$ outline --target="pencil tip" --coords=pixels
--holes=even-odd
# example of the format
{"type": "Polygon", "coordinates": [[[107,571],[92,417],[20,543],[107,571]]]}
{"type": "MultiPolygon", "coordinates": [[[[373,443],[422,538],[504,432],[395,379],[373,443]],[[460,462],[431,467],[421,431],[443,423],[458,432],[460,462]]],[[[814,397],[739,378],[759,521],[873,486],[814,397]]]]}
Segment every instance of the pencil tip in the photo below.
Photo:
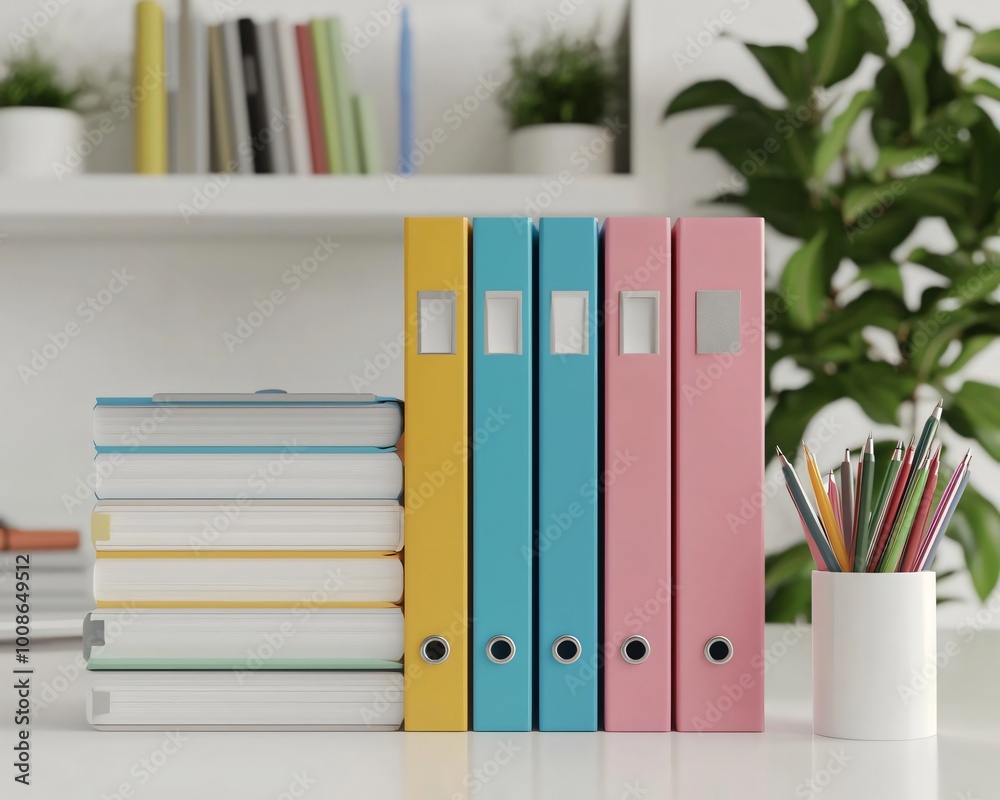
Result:
{"type": "Polygon", "coordinates": [[[777,455],[782,456],[783,454],[782,450],[781,450],[780,446],[776,446],[775,448],[777,455]]]}

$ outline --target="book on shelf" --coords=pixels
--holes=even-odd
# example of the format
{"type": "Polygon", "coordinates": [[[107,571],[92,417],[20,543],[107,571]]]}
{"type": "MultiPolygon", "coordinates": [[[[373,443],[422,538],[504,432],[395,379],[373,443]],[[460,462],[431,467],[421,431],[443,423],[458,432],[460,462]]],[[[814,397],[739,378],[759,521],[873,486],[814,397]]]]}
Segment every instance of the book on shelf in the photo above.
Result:
{"type": "Polygon", "coordinates": [[[146,174],[226,172],[237,174],[267,173],[304,175],[333,173],[374,174],[382,169],[376,107],[369,97],[352,93],[341,20],[337,16],[309,20],[232,18],[213,24],[199,14],[194,0],[181,0],[176,4],[142,0],[137,5],[135,25],[134,88],[137,97],[135,170],[146,174]]]}

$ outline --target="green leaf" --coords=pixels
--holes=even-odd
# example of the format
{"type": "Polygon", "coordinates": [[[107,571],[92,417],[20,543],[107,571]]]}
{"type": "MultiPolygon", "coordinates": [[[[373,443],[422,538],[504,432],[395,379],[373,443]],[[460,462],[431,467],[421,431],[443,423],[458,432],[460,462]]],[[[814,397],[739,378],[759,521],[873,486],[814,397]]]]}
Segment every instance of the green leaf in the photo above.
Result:
{"type": "Polygon", "coordinates": [[[955,374],[970,362],[974,357],[998,340],[995,334],[986,335],[972,335],[962,341],[962,349],[953,361],[947,366],[938,371],[938,375],[946,376],[955,374]]]}
{"type": "Polygon", "coordinates": [[[966,272],[975,268],[975,264],[969,254],[959,250],[949,254],[934,253],[924,248],[917,248],[907,256],[907,261],[924,266],[950,279],[954,280],[966,272]]]}
{"type": "Polygon", "coordinates": [[[926,80],[930,59],[930,51],[924,43],[916,39],[893,59],[909,105],[909,130],[916,135],[925,126],[929,102],[928,89],[926,80]]]}
{"type": "Polygon", "coordinates": [[[962,495],[946,534],[961,545],[972,582],[980,599],[985,601],[995,588],[1000,577],[1000,512],[970,484],[962,495]]]}
{"type": "Polygon", "coordinates": [[[965,90],[971,94],[985,96],[994,99],[1000,100],[1000,86],[984,78],[977,78],[964,86],[965,90]]]}
{"type": "Polygon", "coordinates": [[[773,590],[787,581],[811,572],[814,566],[814,562],[807,543],[803,541],[775,554],[769,554],[765,560],[765,590],[773,590]]]}
{"type": "Polygon", "coordinates": [[[664,117],[688,111],[705,108],[725,106],[741,109],[763,110],[764,106],[760,101],[747,95],[727,80],[710,80],[693,84],[676,95],[665,110],[664,117]]]}
{"type": "Polygon", "coordinates": [[[780,391],[777,395],[777,401],[768,417],[765,428],[766,449],[765,454],[768,460],[773,457],[777,445],[786,453],[793,453],[799,447],[808,424],[826,406],[841,396],[840,386],[828,376],[817,373],[811,382],[797,389],[780,391]]]}
{"type": "Polygon", "coordinates": [[[965,382],[958,392],[953,395],[952,402],[964,413],[965,419],[971,428],[971,434],[995,460],[1000,460],[1000,387],[971,380],[965,382]]]}
{"type": "Polygon", "coordinates": [[[783,584],[772,593],[767,594],[765,609],[765,618],[767,622],[775,623],[782,622],[793,622],[800,619],[809,619],[811,615],[811,573],[797,577],[783,584]]]}
{"type": "Polygon", "coordinates": [[[844,221],[850,224],[855,222],[863,215],[879,218],[889,209],[894,206],[918,216],[937,216],[960,218],[965,215],[968,199],[976,195],[976,187],[963,179],[939,173],[930,173],[907,178],[899,178],[877,184],[863,184],[852,186],[844,195],[842,210],[844,221]]]}
{"type": "Polygon", "coordinates": [[[767,46],[747,44],[747,48],[756,59],[777,89],[790,101],[794,103],[804,102],[809,96],[813,87],[807,58],[804,54],[792,47],[783,45],[775,45],[767,46]]]}
{"type": "Polygon", "coordinates": [[[978,300],[990,297],[1000,286],[1000,260],[994,254],[989,261],[976,266],[955,278],[949,294],[964,304],[972,304],[978,300]]]}
{"type": "MultiPolygon", "coordinates": [[[[982,315],[975,310],[961,307],[951,311],[937,310],[937,300],[933,306],[925,311],[922,307],[920,316],[911,321],[912,329],[911,333],[901,347],[904,357],[909,360],[915,375],[921,383],[930,380],[936,373],[941,359],[952,341],[961,336],[964,330],[979,322],[982,315]]],[[[940,292],[948,291],[940,288],[940,292]]]]}
{"type": "Polygon", "coordinates": [[[888,290],[901,297],[903,293],[903,282],[900,267],[891,261],[863,265],[860,269],[856,280],[866,281],[870,284],[871,288],[888,290]]]}
{"type": "Polygon", "coordinates": [[[898,148],[887,146],[880,149],[879,156],[875,168],[875,172],[884,172],[928,157],[928,147],[910,147],[898,148]]]}
{"type": "Polygon", "coordinates": [[[823,259],[822,250],[826,237],[826,232],[820,232],[813,237],[792,256],[781,275],[781,284],[784,298],[788,304],[789,320],[800,330],[809,330],[814,327],[820,315],[826,293],[826,284],[823,273],[823,259]]]}
{"type": "Polygon", "coordinates": [[[822,215],[813,213],[803,213],[804,209],[812,208],[813,200],[803,182],[792,178],[764,177],[749,181],[742,195],[731,194],[717,200],[723,203],[740,205],[754,214],[764,217],[769,225],[784,235],[802,239],[812,238],[826,223],[822,215]]]}
{"type": "Polygon", "coordinates": [[[898,413],[901,406],[915,389],[916,381],[905,373],[898,371],[890,364],[883,362],[861,362],[850,365],[837,374],[843,386],[843,394],[854,399],[869,418],[874,422],[881,424],[898,424],[898,413]]]}
{"type": "Polygon", "coordinates": [[[909,315],[908,309],[899,296],[885,290],[870,289],[853,300],[845,306],[831,311],[823,325],[813,332],[811,346],[817,349],[842,340],[852,334],[870,326],[885,329],[895,334],[909,315]]]}
{"type": "Polygon", "coordinates": [[[867,0],[858,0],[846,3],[842,0],[808,0],[817,18],[817,26],[807,41],[807,50],[817,85],[830,86],[843,80],[855,72],[866,52],[884,55],[886,43],[881,31],[884,26],[881,16],[875,7],[867,0]]]}
{"type": "Polygon", "coordinates": [[[801,154],[802,145],[793,141],[784,141],[777,131],[777,120],[767,112],[755,109],[745,108],[734,112],[707,129],[695,143],[696,149],[713,149],[746,178],[767,177],[799,177],[808,174],[809,163],[801,154]]]}
{"type": "Polygon", "coordinates": [[[1000,29],[980,33],[976,35],[973,41],[970,52],[970,56],[982,62],[996,67],[1000,67],[1000,29]]]}
{"type": "Polygon", "coordinates": [[[874,103],[877,97],[876,92],[868,90],[858,93],[851,100],[848,106],[834,121],[830,129],[822,138],[816,150],[814,158],[813,176],[822,181],[845,147],[851,130],[862,112],[874,103]]]}

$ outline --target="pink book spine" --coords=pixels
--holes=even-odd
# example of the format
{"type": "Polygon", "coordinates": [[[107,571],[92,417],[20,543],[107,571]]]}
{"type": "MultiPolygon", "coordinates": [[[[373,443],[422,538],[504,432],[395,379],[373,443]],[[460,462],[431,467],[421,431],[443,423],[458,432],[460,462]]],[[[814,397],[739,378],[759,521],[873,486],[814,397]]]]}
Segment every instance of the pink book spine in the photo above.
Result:
{"type": "Polygon", "coordinates": [[[724,219],[679,219],[673,230],[674,278],[674,627],[674,725],[677,731],[763,731],[764,542],[763,537],[764,399],[763,220],[754,218],[724,219]]]}
{"type": "Polygon", "coordinates": [[[668,218],[608,218],[604,232],[605,274],[605,372],[604,393],[605,437],[605,557],[604,561],[605,611],[604,721],[607,731],[669,731],[671,727],[671,336],[670,324],[671,292],[670,224],[668,218]]]}

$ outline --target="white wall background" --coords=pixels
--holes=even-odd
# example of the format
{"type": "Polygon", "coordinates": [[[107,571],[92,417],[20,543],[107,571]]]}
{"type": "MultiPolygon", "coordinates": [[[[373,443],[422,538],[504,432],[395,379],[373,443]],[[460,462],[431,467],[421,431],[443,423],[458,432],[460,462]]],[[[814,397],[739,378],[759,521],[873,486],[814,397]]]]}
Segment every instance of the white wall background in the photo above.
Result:
{"type": "MultiPolygon", "coordinates": [[[[88,503],[68,504],[78,481],[87,477],[91,460],[90,413],[97,395],[146,395],[159,391],[236,391],[275,387],[301,391],[342,391],[400,335],[402,316],[401,253],[399,241],[341,241],[329,260],[233,353],[223,338],[273,289],[288,289],[281,277],[317,247],[312,237],[187,239],[147,241],[66,240],[10,236],[0,240],[0,385],[5,421],[0,430],[0,513],[14,525],[87,527],[88,503]],[[79,323],[81,333],[27,385],[17,369],[69,322],[79,323]],[[92,322],[77,312],[78,306],[106,286],[116,268],[136,277],[92,322]]],[[[679,89],[700,78],[726,77],[747,90],[778,99],[775,91],[737,40],[800,44],[814,25],[806,0],[640,0],[642,20],[633,39],[635,73],[633,142],[639,181],[650,190],[650,213],[680,215],[726,213],[700,204],[729,173],[711,154],[691,151],[692,143],[716,112],[689,114],[662,125],[662,107],[679,89]],[[727,37],[704,37],[722,19],[727,37]]],[[[599,21],[611,39],[621,18],[621,0],[416,0],[411,3],[416,52],[418,137],[441,125],[448,107],[471,94],[482,78],[503,76],[510,31],[584,30],[599,21]]],[[[83,67],[102,75],[128,75],[132,23],[131,0],[63,0],[32,42],[74,70],[83,67]]],[[[494,95],[463,123],[424,166],[429,173],[505,171],[507,131],[494,95]]],[[[349,63],[356,88],[376,96],[387,164],[395,151],[394,103],[398,22],[397,17],[349,63]]],[[[331,0],[203,0],[202,10],[209,21],[224,15],[269,17],[275,12],[303,19],[316,14],[340,12],[349,31],[392,3],[387,0],[348,3],[331,0]]],[[[842,401],[828,409],[839,430],[821,452],[831,464],[846,446],[857,448],[870,426],[851,401],[842,401]]],[[[0,10],[0,54],[9,54],[11,33],[24,33],[26,19],[43,19],[56,0],[6,0],[0,10]]],[[[954,4],[931,0],[932,11],[947,30],[955,14],[981,28],[1000,27],[1000,5],[987,0],[954,4]]],[[[774,549],[799,538],[798,525],[781,491],[767,509],[768,547],[774,549]]],[[[127,169],[131,159],[129,130],[122,129],[100,149],[95,160],[102,169],[127,169]]],[[[966,577],[952,578],[941,592],[966,598],[942,608],[941,622],[954,625],[975,611],[966,577]]],[[[1000,504],[1000,470],[978,451],[975,484],[1000,504]]],[[[371,381],[371,392],[402,394],[402,363],[396,358],[371,381]]],[[[969,375],[1000,382],[1000,344],[971,364],[969,375]]],[[[949,246],[947,231],[930,221],[913,239],[939,249],[949,246]]],[[[767,263],[772,271],[787,259],[789,244],[771,236],[767,263]]],[[[902,0],[876,0],[884,14],[905,14],[902,0]]],[[[941,555],[948,565],[962,562],[956,546],[947,541],[941,555]]],[[[910,30],[906,23],[891,32],[894,41],[904,41],[910,30]]],[[[921,415],[938,399],[928,397],[921,415]]]]}

